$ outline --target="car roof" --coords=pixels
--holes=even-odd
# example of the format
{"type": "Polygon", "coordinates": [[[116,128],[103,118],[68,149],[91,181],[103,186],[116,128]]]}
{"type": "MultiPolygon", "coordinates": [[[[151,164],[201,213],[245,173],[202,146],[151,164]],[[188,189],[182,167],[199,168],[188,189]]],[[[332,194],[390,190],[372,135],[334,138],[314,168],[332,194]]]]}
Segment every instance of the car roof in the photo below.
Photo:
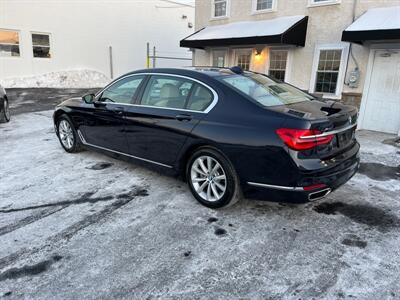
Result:
{"type": "MultiPolygon", "coordinates": [[[[237,74],[229,68],[207,67],[196,66],[196,67],[172,68],[153,68],[137,70],[124,75],[124,76],[132,74],[143,73],[150,73],[154,74],[161,73],[165,73],[179,75],[191,76],[196,77],[200,75],[205,75],[209,77],[217,77],[229,75],[233,75],[237,74]]],[[[244,72],[247,73],[253,73],[251,72],[244,72]]]]}

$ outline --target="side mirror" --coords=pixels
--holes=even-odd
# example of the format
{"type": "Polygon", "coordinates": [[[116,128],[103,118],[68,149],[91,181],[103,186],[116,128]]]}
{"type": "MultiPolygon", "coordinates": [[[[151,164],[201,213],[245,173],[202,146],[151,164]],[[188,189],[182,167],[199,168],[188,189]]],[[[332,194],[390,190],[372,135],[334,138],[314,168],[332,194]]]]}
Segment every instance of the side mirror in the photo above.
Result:
{"type": "Polygon", "coordinates": [[[86,94],[88,95],[84,95],[82,98],[84,102],[88,104],[92,104],[93,103],[95,98],[95,94],[86,94]]]}

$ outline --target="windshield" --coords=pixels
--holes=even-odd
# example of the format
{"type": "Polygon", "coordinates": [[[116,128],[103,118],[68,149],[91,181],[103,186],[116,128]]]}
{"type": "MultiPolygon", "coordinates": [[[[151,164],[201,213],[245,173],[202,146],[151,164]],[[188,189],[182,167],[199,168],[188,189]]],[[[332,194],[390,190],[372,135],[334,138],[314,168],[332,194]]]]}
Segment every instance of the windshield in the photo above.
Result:
{"type": "Polygon", "coordinates": [[[260,74],[245,74],[241,75],[220,76],[220,80],[249,96],[263,106],[274,106],[291,104],[306,101],[312,100],[313,97],[292,86],[285,83],[275,81],[267,77],[260,74]]]}

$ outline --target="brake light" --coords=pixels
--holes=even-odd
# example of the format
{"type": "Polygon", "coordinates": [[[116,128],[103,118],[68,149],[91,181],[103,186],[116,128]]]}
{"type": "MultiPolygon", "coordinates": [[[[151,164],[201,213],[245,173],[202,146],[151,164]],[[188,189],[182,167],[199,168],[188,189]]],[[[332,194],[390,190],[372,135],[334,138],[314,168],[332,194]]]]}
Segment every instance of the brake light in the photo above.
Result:
{"type": "Polygon", "coordinates": [[[288,147],[294,150],[306,150],[311,149],[319,145],[327,144],[331,142],[334,136],[335,135],[330,135],[319,137],[314,136],[322,133],[318,130],[300,129],[295,129],[281,128],[276,130],[276,132],[278,135],[284,142],[288,147]]]}

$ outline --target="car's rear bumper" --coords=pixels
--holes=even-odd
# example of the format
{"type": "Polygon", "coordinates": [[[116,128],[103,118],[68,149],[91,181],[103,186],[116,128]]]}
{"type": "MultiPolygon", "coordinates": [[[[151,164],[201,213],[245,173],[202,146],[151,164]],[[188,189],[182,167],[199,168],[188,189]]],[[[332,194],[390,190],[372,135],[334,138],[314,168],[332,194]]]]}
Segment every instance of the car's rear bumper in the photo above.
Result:
{"type": "Polygon", "coordinates": [[[331,192],[347,182],[358,170],[360,161],[358,151],[357,154],[333,168],[325,171],[315,172],[302,175],[296,186],[271,185],[269,184],[257,182],[247,182],[243,188],[244,197],[260,200],[274,201],[283,202],[302,203],[313,201],[326,196],[331,192]],[[315,185],[316,184],[324,185],[323,187],[307,190],[304,189],[304,187],[315,185]]]}

